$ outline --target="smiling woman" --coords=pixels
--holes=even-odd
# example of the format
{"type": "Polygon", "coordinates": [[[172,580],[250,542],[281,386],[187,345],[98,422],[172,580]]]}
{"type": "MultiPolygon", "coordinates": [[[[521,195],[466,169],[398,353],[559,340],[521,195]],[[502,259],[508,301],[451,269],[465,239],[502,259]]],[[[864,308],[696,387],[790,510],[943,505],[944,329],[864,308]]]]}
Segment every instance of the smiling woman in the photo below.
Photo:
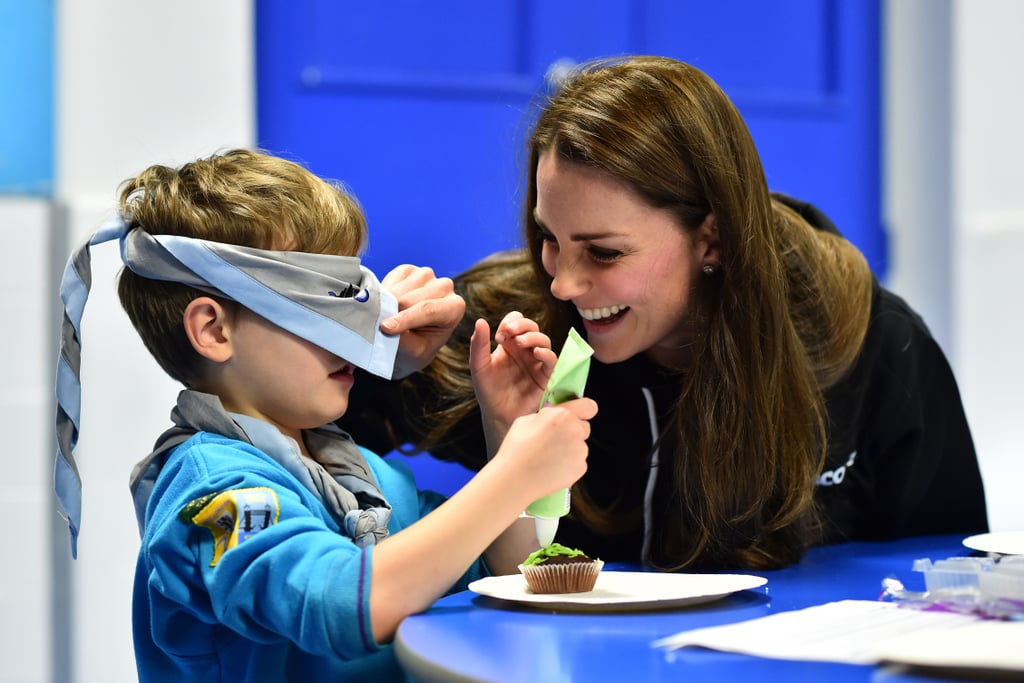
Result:
{"type": "MultiPolygon", "coordinates": [[[[470,315],[497,321],[510,309],[520,310],[558,341],[574,326],[596,351],[585,393],[600,405],[589,440],[588,471],[573,489],[573,507],[556,540],[608,561],[639,561],[660,569],[699,567],[771,568],[796,562],[810,545],[844,539],[880,539],[919,534],[981,531],[987,528],[985,499],[971,436],[950,366],[919,316],[874,279],[862,254],[813,206],[769,190],[755,145],[739,112],[713,80],[691,65],[657,56],[591,62],[576,69],[542,107],[531,136],[524,212],[525,251],[489,259],[455,279],[470,315]]],[[[345,421],[364,434],[373,422],[440,457],[480,467],[484,453],[463,351],[472,324],[463,323],[452,342],[424,373],[383,394],[403,407],[383,422],[365,410],[345,421]]]]}
{"type": "Polygon", "coordinates": [[[684,231],[676,215],[668,209],[651,207],[631,186],[602,170],[564,160],[548,150],[540,155],[536,171],[537,199],[533,214],[541,244],[541,259],[545,273],[551,278],[550,291],[558,299],[572,303],[579,315],[596,358],[605,364],[624,361],[645,351],[665,367],[685,367],[689,361],[696,332],[688,323],[691,297],[703,267],[716,268],[719,259],[717,229],[712,218],[705,220],[697,232],[684,231]],[[675,280],[692,286],[656,287],[656,283],[675,280]]]}

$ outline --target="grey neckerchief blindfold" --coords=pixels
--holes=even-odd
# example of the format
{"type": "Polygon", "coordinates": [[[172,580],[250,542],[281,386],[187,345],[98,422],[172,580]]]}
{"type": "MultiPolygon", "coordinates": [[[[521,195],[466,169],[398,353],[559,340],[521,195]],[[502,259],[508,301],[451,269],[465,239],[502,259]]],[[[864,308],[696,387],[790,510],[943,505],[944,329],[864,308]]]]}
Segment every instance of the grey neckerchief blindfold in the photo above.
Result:
{"type": "Polygon", "coordinates": [[[380,377],[392,378],[399,337],[383,335],[379,323],[398,312],[395,298],[382,288],[376,276],[355,257],[263,250],[172,235],[153,235],[139,228],[131,228],[119,214],[108,220],[70,256],[61,285],[61,296],[65,309],[56,379],[57,408],[56,423],[57,444],[54,478],[55,489],[70,530],[73,557],[76,553],[81,517],[81,480],[73,455],[80,428],[80,378],[81,322],[91,283],[90,246],[119,239],[123,264],[142,277],[181,283],[236,302],[286,330],[380,377]]]}

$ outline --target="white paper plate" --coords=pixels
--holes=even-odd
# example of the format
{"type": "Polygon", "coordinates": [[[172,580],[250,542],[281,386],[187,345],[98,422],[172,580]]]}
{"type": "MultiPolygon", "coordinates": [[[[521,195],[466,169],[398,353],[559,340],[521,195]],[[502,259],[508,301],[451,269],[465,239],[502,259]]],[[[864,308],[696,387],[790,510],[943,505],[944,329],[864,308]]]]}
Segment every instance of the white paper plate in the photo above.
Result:
{"type": "Polygon", "coordinates": [[[593,590],[588,592],[561,594],[536,594],[531,592],[522,574],[489,577],[469,583],[469,590],[485,596],[541,607],[557,608],[580,611],[594,611],[660,609],[710,602],[739,591],[756,588],[767,584],[766,578],[750,575],[726,574],[704,574],[601,571],[593,590]]]}
{"type": "Polygon", "coordinates": [[[973,535],[963,540],[963,545],[977,551],[1007,555],[1024,555],[1024,530],[1014,532],[995,532],[973,535]]]}

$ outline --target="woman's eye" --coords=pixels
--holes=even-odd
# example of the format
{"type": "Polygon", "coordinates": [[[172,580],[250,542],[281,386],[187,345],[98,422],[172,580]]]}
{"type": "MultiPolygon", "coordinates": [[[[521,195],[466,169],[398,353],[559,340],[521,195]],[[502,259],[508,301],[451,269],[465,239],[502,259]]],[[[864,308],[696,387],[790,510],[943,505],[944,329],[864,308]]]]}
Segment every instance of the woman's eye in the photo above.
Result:
{"type": "Polygon", "coordinates": [[[594,260],[602,262],[609,262],[614,261],[622,256],[622,252],[617,250],[599,248],[592,245],[589,249],[589,253],[594,260]]]}

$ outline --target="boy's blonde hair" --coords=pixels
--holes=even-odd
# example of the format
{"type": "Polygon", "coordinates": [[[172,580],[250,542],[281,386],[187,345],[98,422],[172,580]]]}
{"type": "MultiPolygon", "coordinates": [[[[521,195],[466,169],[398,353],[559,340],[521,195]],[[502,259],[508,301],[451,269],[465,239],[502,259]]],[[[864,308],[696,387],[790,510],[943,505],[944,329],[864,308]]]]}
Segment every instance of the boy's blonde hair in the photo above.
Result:
{"type": "MultiPolygon", "coordinates": [[[[340,185],[321,179],[297,163],[257,151],[238,149],[191,162],[177,168],[155,164],[121,185],[120,208],[128,224],[154,234],[176,235],[256,248],[358,257],[367,241],[367,222],[358,201],[340,185]]],[[[200,356],[194,351],[185,334],[183,324],[184,309],[195,298],[208,295],[187,285],[143,278],[124,267],[119,275],[118,292],[123,307],[150,353],[171,377],[189,387],[198,377],[202,366],[200,356]]],[[[231,309],[235,302],[221,301],[231,309]]]]}

